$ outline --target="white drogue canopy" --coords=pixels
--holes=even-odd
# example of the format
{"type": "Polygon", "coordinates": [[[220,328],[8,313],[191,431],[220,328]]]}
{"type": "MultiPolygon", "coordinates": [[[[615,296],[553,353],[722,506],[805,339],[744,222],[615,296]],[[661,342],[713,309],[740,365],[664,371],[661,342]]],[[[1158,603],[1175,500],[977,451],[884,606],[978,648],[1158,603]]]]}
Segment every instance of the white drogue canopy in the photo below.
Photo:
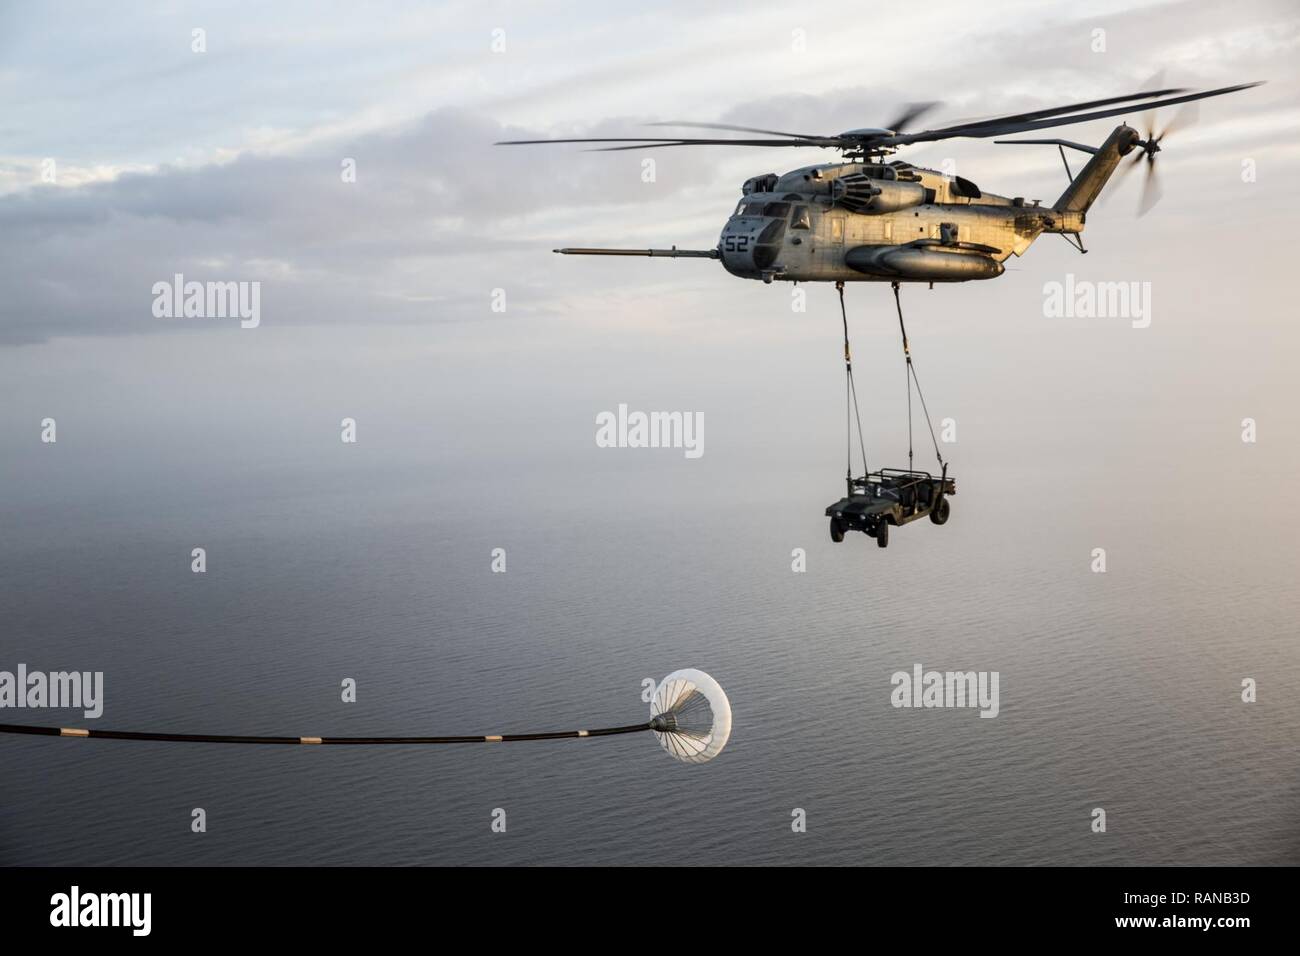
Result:
{"type": "Polygon", "coordinates": [[[658,686],[651,703],[651,725],[660,744],[667,753],[679,760],[689,763],[704,763],[717,756],[729,740],[732,719],[729,701],[719,684],[708,674],[696,669],[682,669],[669,674],[658,686]]]}

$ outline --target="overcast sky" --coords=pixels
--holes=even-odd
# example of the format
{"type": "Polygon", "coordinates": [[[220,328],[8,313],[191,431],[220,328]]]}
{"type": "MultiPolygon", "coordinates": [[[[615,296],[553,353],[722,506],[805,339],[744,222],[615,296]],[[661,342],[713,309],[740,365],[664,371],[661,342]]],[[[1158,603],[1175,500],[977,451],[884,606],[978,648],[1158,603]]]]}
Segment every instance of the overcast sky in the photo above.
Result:
{"type": "MultiPolygon", "coordinates": [[[[1069,3],[1008,0],[858,8],[780,4],[266,3],[11,4],[0,7],[0,383],[10,438],[57,406],[92,415],[194,415],[197,408],[319,408],[344,391],[358,402],[403,381],[411,408],[430,401],[433,388],[490,375],[552,390],[599,359],[606,375],[574,421],[620,402],[619,383],[666,407],[692,408],[686,386],[742,351],[748,361],[727,373],[732,384],[760,389],[779,373],[791,348],[825,349],[832,374],[837,320],[829,289],[812,290],[808,316],[791,314],[789,287],[733,279],[714,262],[560,259],[548,251],[559,244],[712,246],[747,177],[835,158],[824,151],[705,148],[655,151],[656,181],[642,182],[640,153],[594,154],[567,147],[492,147],[500,137],[636,134],[654,120],[725,121],[822,134],[882,123],[907,101],[943,100],[926,124],[1135,91],[1162,69],[1166,85],[1209,87],[1262,79],[1266,86],[1202,104],[1199,124],[1170,137],[1160,158],[1165,198],[1152,215],[1136,220],[1137,181],[1127,182],[1089,218],[1086,258],[1047,235],[996,281],[912,292],[915,343],[954,403],[1006,389],[1004,368],[1060,383],[1062,368],[1031,372],[1096,340],[1114,359],[1089,371],[1100,390],[1196,401],[1203,381],[1256,390],[1256,405],[1289,401],[1297,340],[1291,292],[1300,159],[1300,8],[1283,0],[1069,3]],[[1122,322],[1092,326],[1043,318],[1043,285],[1071,273],[1106,281],[1153,281],[1157,315],[1145,338],[1122,322]],[[178,272],[188,279],[261,281],[261,327],[245,331],[234,321],[155,318],[152,286],[178,272]],[[1144,385],[1121,363],[1140,349],[1144,385]],[[507,290],[506,314],[490,310],[496,288],[507,290]],[[341,164],[355,160],[356,182],[344,182],[341,164]],[[206,52],[193,52],[193,30],[203,29],[206,52]],[[1253,183],[1241,178],[1246,159],[1258,170],[1253,183]]],[[[1052,201],[1066,184],[1054,149],[954,140],[906,151],[906,159],[934,167],[946,160],[989,191],[1052,201]]],[[[887,305],[883,286],[853,291],[858,316],[887,305]]],[[[1115,124],[1109,120],[1068,129],[1069,138],[1099,143],[1115,124]]]]}
{"type": "MultiPolygon", "coordinates": [[[[512,308],[554,309],[560,291],[610,272],[539,255],[556,242],[711,245],[745,177],[832,157],[820,151],[660,150],[654,184],[640,181],[640,154],[592,155],[568,148],[506,149],[489,146],[502,135],[636,134],[641,123],[669,119],[724,120],[819,132],[883,123],[901,102],[938,98],[947,104],[930,122],[1131,91],[1161,68],[1168,83],[1203,87],[1266,78],[1269,86],[1203,107],[1201,124],[1173,143],[1165,165],[1173,197],[1166,227],[1198,201],[1208,226],[1236,195],[1238,160],[1248,154],[1269,168],[1295,162],[1300,15],[1290,3],[1246,0],[1227,19],[1214,3],[1070,3],[1054,11],[1029,0],[980,5],[929,3],[898,17],[815,17],[784,4],[748,3],[725,12],[689,3],[622,8],[602,4],[245,4],[9,5],[0,12],[0,281],[0,342],[37,342],[53,335],[167,331],[149,312],[151,283],[180,271],[195,279],[261,279],[267,324],[324,321],[446,321],[479,317],[492,287],[510,286],[512,308]],[[343,159],[356,160],[357,182],[341,181],[343,159]],[[191,50],[195,28],[206,30],[206,53],[191,50]],[[1105,29],[1105,52],[1093,52],[1095,29],[1105,29]],[[55,184],[41,182],[46,160],[54,161],[55,184]]],[[[954,141],[911,151],[918,163],[956,159],[967,176],[995,191],[1053,199],[1061,187],[1051,152],[954,141]]],[[[691,278],[727,286],[715,265],[695,263],[691,278]]],[[[656,284],[668,273],[663,263],[642,263],[636,273],[656,284]]],[[[1100,140],[1112,123],[1070,129],[1069,135],[1100,140]]],[[[1163,228],[1143,223],[1143,239],[1163,228]]]]}

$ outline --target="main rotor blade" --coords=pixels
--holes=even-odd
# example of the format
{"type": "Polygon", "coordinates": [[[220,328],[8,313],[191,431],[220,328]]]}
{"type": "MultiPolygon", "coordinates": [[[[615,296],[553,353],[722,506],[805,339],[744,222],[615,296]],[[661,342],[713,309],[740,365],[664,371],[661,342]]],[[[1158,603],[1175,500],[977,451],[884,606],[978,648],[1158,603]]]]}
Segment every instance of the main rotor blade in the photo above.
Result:
{"type": "Polygon", "coordinates": [[[1067,105],[984,119],[959,122],[941,129],[927,132],[943,132],[959,129],[975,128],[998,124],[1029,121],[1087,109],[1161,96],[1186,92],[1185,88],[1159,89],[1067,105]]]}
{"type": "Polygon", "coordinates": [[[646,142],[660,142],[671,143],[680,142],[678,138],[621,137],[620,137],[608,137],[604,138],[570,138],[504,141],[498,141],[493,145],[526,145],[607,142],[635,143],[646,142]]]}
{"type": "Polygon", "coordinates": [[[832,147],[840,145],[843,141],[838,137],[800,139],[790,140],[663,138],[635,137],[614,138],[573,138],[532,140],[498,141],[493,145],[524,145],[602,143],[621,143],[629,145],[602,148],[594,151],[612,151],[687,145],[722,145],[796,147],[816,146],[821,147],[832,147]]]}
{"type": "MultiPolygon", "coordinates": [[[[693,145],[768,147],[807,147],[853,149],[878,146],[897,146],[955,138],[981,138],[1069,125],[1126,114],[1138,110],[1149,110],[1226,94],[1262,85],[1263,80],[1172,97],[1165,94],[1183,92],[1173,88],[1106,98],[971,122],[934,130],[877,137],[817,136],[729,125],[682,122],[650,124],[655,126],[672,125],[760,133],[787,138],[781,139],[740,139],[627,137],[571,138],[500,141],[495,145],[528,145],[592,143],[625,144],[601,147],[595,151],[618,151],[693,145]],[[1073,112],[1117,103],[1126,105],[1080,113],[1073,112]],[[1140,102],[1154,96],[1163,98],[1140,102]]],[[[895,129],[913,120],[935,104],[917,104],[895,120],[895,129]]],[[[1182,125],[1182,118],[1175,118],[1175,125],[1182,125]]]]}
{"type": "Polygon", "coordinates": [[[803,139],[820,139],[824,137],[807,134],[794,133],[727,124],[716,124],[686,121],[667,121],[646,124],[655,127],[676,127],[720,130],[757,133],[768,135],[791,137],[803,139]]]}
{"type": "Polygon", "coordinates": [[[734,146],[847,148],[852,144],[837,137],[819,139],[795,140],[686,139],[666,141],[662,140],[647,140],[631,145],[598,148],[590,151],[619,151],[693,145],[729,145],[734,146]]]}
{"type": "Polygon", "coordinates": [[[895,131],[903,131],[912,123],[921,116],[931,111],[942,104],[938,101],[923,101],[905,105],[902,113],[886,124],[885,128],[895,131]]]}
{"type": "Polygon", "coordinates": [[[952,138],[978,138],[1068,125],[1127,114],[1138,109],[1148,109],[1188,102],[1238,91],[1262,85],[1263,80],[1216,89],[1161,99],[1148,103],[1134,104],[1086,113],[1024,122],[994,122],[887,137],[875,142],[884,145],[901,145],[952,138]]]}

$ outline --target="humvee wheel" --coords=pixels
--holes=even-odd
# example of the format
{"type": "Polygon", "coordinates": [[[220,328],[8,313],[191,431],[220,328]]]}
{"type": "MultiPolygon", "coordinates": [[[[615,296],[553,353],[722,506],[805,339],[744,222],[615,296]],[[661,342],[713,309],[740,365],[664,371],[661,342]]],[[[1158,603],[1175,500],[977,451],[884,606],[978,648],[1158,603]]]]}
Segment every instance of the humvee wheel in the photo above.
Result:
{"type": "Polygon", "coordinates": [[[878,547],[883,548],[888,547],[889,535],[889,526],[888,522],[883,520],[877,526],[875,532],[875,536],[878,547]]]}
{"type": "Polygon", "coordinates": [[[943,525],[948,520],[950,512],[950,504],[947,497],[943,496],[939,500],[935,507],[931,510],[929,516],[931,521],[937,525],[943,525]]]}
{"type": "Polygon", "coordinates": [[[840,543],[844,540],[845,530],[843,523],[839,518],[833,517],[830,520],[830,536],[832,541],[836,543],[840,543]]]}

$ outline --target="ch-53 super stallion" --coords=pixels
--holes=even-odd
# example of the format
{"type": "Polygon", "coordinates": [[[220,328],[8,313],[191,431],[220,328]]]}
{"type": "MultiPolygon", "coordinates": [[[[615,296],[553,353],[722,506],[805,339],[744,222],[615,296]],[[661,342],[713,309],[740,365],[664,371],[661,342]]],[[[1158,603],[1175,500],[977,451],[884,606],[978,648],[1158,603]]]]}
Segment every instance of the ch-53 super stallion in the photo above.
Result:
{"type": "Polygon", "coordinates": [[[1140,209],[1145,212],[1159,197],[1154,161],[1166,133],[1191,119],[1186,106],[1160,134],[1149,117],[1145,138],[1129,125],[1120,125],[1097,147],[1061,139],[1019,139],[994,142],[1057,145],[1071,182],[1052,206],[984,192],[971,180],[885,158],[904,146],[956,138],[983,138],[1070,125],[1214,97],[1260,85],[1249,83],[1205,91],[1162,89],[1019,113],[918,132],[903,130],[936,104],[916,104],[883,128],[863,128],[825,137],[730,125],[684,122],[653,124],[759,134],[768,138],[593,138],[505,141],[497,145],[573,143],[603,144],[597,151],[632,151],[691,145],[839,149],[845,161],[753,177],[742,185],[743,196],[713,249],[646,249],[564,248],[553,251],[567,254],[719,259],[731,275],[764,281],[823,282],[874,281],[934,283],[996,278],[1009,255],[1021,256],[1040,234],[1059,232],[1084,252],[1081,237],[1089,209],[1126,156],[1135,155],[1126,170],[1146,160],[1147,174],[1140,209]],[[1091,156],[1076,176],[1071,174],[1066,147],[1091,156]]]}
{"type": "Polygon", "coordinates": [[[553,250],[565,254],[719,259],[731,275],[764,281],[833,282],[838,290],[844,337],[847,449],[844,497],[826,507],[832,541],[841,542],[848,531],[861,531],[886,548],[890,529],[928,516],[935,525],[946,524],[956,486],[941,453],[912,360],[899,292],[901,282],[950,283],[998,277],[1009,255],[1021,256],[1040,235],[1057,232],[1085,253],[1081,237],[1089,210],[1127,156],[1126,171],[1146,162],[1146,179],[1139,210],[1145,213],[1159,198],[1154,159],[1169,131],[1192,120],[1195,101],[1260,85],[1251,83],[1198,92],[1167,88],[974,121],[918,132],[905,129],[937,104],[917,104],[883,128],[856,129],[829,137],[737,126],[684,122],[655,124],[757,134],[765,138],[592,138],[512,141],[499,144],[588,143],[600,151],[634,151],[690,145],[839,149],[844,161],[753,177],[742,185],[742,197],[713,250],[570,248],[553,250]],[[1052,206],[986,193],[968,179],[886,158],[903,146],[959,138],[982,138],[1047,129],[1137,112],[1146,111],[1146,136],[1122,123],[1097,147],[1057,138],[1000,140],[994,142],[1056,145],[1070,182],[1052,206]],[[908,468],[869,470],[853,374],[844,288],[847,281],[891,282],[908,373],[908,468]],[[941,471],[936,475],[913,468],[912,392],[918,397],[941,471]],[[1180,111],[1160,133],[1155,132],[1154,110],[1182,104],[1180,111]],[[1067,147],[1091,156],[1076,177],[1066,157],[1067,147]],[[862,476],[854,477],[853,424],[862,454],[862,476]]]}

